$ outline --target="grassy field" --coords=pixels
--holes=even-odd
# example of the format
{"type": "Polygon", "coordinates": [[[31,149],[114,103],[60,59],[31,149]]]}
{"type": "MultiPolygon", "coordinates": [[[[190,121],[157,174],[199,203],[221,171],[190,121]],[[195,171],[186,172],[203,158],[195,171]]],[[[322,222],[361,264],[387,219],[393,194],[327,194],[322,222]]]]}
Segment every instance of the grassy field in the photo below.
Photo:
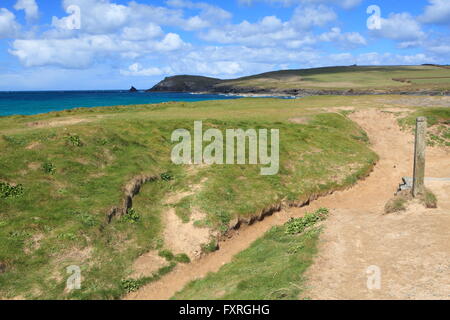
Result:
{"type": "Polygon", "coordinates": [[[428,108],[426,109],[421,109],[417,110],[406,117],[400,118],[398,123],[404,128],[410,130],[414,130],[415,128],[416,119],[419,117],[426,117],[428,126],[427,134],[428,138],[426,143],[431,146],[445,146],[450,147],[450,108],[428,108]]]}
{"type": "Polygon", "coordinates": [[[362,67],[355,66],[351,67],[337,67],[297,70],[279,71],[234,80],[223,83],[223,85],[231,85],[243,87],[249,87],[272,89],[299,89],[303,88],[314,89],[328,89],[332,90],[347,89],[380,89],[385,90],[390,88],[397,89],[407,88],[412,89],[418,88],[425,89],[446,89],[450,88],[450,69],[443,68],[432,66],[414,66],[362,67]],[[402,82],[394,79],[398,79],[405,80],[402,82]],[[410,79],[411,83],[406,82],[410,79]]]}

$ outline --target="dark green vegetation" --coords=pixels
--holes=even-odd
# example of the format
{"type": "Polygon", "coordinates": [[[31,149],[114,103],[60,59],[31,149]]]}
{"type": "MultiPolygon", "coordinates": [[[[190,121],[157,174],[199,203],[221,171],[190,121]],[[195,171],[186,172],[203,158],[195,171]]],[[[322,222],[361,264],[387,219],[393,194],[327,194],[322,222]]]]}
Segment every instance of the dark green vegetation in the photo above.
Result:
{"type": "Polygon", "coordinates": [[[418,91],[448,92],[450,88],[450,69],[443,66],[427,65],[423,66],[371,66],[365,67],[355,66],[333,67],[307,69],[275,71],[252,76],[229,80],[190,76],[178,76],[167,78],[151,89],[151,91],[166,91],[199,92],[205,91],[230,93],[271,93],[290,94],[313,93],[322,91],[326,92],[331,91],[337,94],[350,90],[354,93],[362,92],[369,93],[382,92],[391,93],[407,91],[411,92],[418,91]]]}
{"type": "Polygon", "coordinates": [[[205,278],[191,282],[182,291],[175,295],[174,299],[211,300],[219,299],[230,300],[282,300],[297,299],[302,291],[303,273],[310,265],[317,250],[317,242],[321,229],[317,224],[327,218],[329,210],[322,208],[315,212],[306,214],[303,218],[293,219],[283,226],[274,227],[262,237],[256,241],[247,249],[235,256],[232,261],[221,268],[218,272],[208,274],[205,278]]]}
{"type": "MultiPolygon", "coordinates": [[[[182,103],[73,110],[29,117],[19,116],[0,118],[0,263],[6,268],[0,275],[0,297],[103,299],[117,298],[171,270],[175,263],[184,263],[188,261],[184,255],[174,256],[170,266],[145,279],[129,279],[135,259],[149,250],[167,250],[162,237],[162,215],[169,209],[163,200],[170,194],[191,191],[193,185],[200,185],[199,191],[183,202],[174,205],[185,220],[190,219],[189,209],[194,208],[205,213],[205,219],[195,224],[224,232],[232,218],[252,215],[280,202],[305,200],[313,194],[346,187],[369,172],[377,158],[369,148],[362,130],[341,114],[324,112],[319,108],[325,106],[348,105],[349,101],[338,97],[320,98],[312,97],[296,101],[247,99],[232,101],[213,101],[188,104],[182,103]],[[275,176],[260,176],[259,166],[174,166],[169,159],[173,145],[170,140],[173,130],[181,128],[192,129],[194,120],[204,120],[204,128],[275,128],[280,130],[280,174],[275,176]],[[125,185],[132,179],[141,174],[160,177],[153,182],[147,183],[133,201],[133,207],[123,216],[108,222],[106,215],[111,207],[121,205],[125,185]],[[82,273],[82,290],[70,292],[65,289],[67,276],[66,268],[72,265],[80,266],[82,273]],[[298,123],[288,119],[307,119],[298,123]]],[[[205,245],[205,250],[214,250],[216,243],[205,245]]]]}
{"type": "Polygon", "coordinates": [[[411,130],[415,130],[416,120],[419,117],[427,117],[428,130],[427,131],[428,135],[427,144],[431,146],[450,146],[450,108],[423,108],[417,110],[411,114],[406,117],[400,119],[399,124],[404,128],[411,130]]]}

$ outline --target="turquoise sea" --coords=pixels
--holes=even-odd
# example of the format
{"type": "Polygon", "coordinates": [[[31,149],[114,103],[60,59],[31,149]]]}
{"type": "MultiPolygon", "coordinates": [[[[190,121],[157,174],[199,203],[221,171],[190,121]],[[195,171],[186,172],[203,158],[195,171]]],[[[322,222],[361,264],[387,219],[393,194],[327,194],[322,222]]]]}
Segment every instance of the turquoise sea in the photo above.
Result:
{"type": "Polygon", "coordinates": [[[31,115],[76,108],[81,107],[93,107],[142,104],[150,104],[173,101],[181,101],[188,102],[212,100],[236,99],[240,97],[231,96],[208,94],[172,93],[147,92],[109,91],[40,91],[38,92],[0,92],[0,116],[19,115],[31,115]]]}

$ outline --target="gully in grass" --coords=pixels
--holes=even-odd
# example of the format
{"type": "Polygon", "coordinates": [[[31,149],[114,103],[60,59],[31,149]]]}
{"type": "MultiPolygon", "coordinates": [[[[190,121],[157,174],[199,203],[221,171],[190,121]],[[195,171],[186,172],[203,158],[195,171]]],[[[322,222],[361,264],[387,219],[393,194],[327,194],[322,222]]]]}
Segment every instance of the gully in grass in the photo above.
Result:
{"type": "Polygon", "coordinates": [[[172,134],[172,142],[178,142],[172,150],[172,159],[173,163],[190,165],[213,164],[224,165],[239,164],[262,165],[267,167],[261,167],[261,175],[276,175],[279,170],[279,129],[270,129],[270,155],[269,152],[269,134],[268,129],[250,129],[246,130],[240,129],[227,129],[224,133],[218,129],[209,129],[203,132],[203,121],[194,121],[194,134],[185,129],[177,129],[172,134]],[[204,142],[210,143],[204,148],[204,142]]]}

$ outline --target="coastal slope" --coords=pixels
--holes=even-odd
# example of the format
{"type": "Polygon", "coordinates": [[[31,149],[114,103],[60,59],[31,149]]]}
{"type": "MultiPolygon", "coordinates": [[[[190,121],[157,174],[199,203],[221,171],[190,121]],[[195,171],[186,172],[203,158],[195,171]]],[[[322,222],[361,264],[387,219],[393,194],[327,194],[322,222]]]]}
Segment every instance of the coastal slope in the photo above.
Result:
{"type": "Polygon", "coordinates": [[[179,92],[240,94],[299,95],[349,95],[372,94],[415,94],[448,95],[450,91],[450,70],[448,66],[432,65],[415,66],[351,66],[275,71],[241,78],[224,80],[198,76],[181,75],[166,78],[147,91],[152,92],[179,92]]]}

